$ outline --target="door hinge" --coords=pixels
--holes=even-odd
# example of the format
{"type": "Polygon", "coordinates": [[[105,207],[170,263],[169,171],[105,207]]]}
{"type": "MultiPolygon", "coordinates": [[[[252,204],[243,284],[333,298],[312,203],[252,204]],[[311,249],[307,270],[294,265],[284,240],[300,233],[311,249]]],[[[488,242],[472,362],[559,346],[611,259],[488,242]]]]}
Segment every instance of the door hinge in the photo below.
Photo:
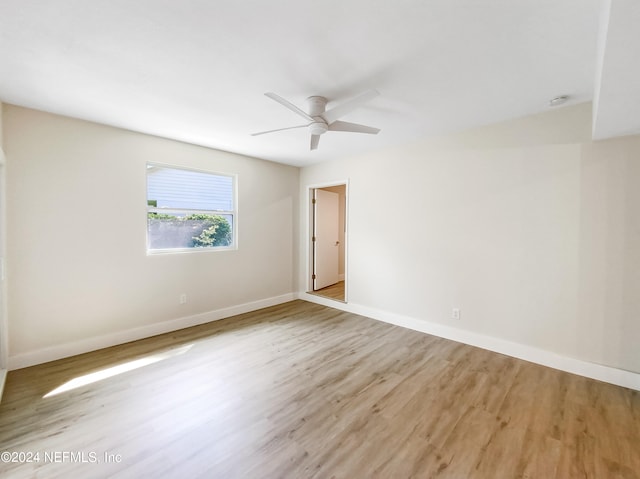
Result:
{"type": "Polygon", "coordinates": [[[312,204],[316,204],[316,199],[314,199],[316,198],[312,199],[312,204]]]}
{"type": "Polygon", "coordinates": [[[312,236],[312,242],[315,242],[316,241],[316,237],[314,236],[312,236]]]}
{"type": "Polygon", "coordinates": [[[316,279],[316,275],[314,273],[312,276],[313,281],[314,280],[316,279]]]}

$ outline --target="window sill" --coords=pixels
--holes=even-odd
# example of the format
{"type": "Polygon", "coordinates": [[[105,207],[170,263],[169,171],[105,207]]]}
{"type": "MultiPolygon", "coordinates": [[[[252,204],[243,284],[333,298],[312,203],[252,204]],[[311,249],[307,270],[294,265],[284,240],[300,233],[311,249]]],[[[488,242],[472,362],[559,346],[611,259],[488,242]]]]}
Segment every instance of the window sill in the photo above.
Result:
{"type": "Polygon", "coordinates": [[[189,254],[194,253],[196,254],[218,252],[235,251],[239,249],[235,246],[231,246],[227,247],[213,247],[191,248],[179,248],[161,249],[147,250],[147,256],[165,255],[176,254],[189,254]]]}

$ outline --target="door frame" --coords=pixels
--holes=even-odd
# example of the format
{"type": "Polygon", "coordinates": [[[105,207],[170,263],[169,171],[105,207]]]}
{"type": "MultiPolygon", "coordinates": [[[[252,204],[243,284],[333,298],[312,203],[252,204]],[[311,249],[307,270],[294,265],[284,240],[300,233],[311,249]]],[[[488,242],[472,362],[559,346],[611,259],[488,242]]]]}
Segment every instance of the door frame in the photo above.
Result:
{"type": "Polygon", "coordinates": [[[307,213],[306,216],[306,236],[307,240],[306,255],[306,271],[305,292],[313,292],[313,249],[314,245],[312,240],[314,223],[314,215],[313,194],[315,189],[325,188],[339,186],[345,186],[345,230],[344,249],[345,253],[344,266],[344,278],[345,290],[344,303],[348,303],[349,275],[349,263],[348,259],[349,255],[349,191],[349,180],[339,180],[331,182],[307,185],[306,190],[307,213]]]}

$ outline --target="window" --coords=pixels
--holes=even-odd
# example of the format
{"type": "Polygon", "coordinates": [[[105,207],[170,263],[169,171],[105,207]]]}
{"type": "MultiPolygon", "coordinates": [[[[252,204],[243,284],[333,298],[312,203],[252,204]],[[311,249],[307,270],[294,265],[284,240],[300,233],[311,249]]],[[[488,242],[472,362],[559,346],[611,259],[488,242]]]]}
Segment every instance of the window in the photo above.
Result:
{"type": "Polygon", "coordinates": [[[236,177],[232,175],[216,174],[199,171],[147,163],[147,249],[151,252],[193,251],[207,249],[231,249],[235,247],[237,215],[235,202],[236,177]]]}

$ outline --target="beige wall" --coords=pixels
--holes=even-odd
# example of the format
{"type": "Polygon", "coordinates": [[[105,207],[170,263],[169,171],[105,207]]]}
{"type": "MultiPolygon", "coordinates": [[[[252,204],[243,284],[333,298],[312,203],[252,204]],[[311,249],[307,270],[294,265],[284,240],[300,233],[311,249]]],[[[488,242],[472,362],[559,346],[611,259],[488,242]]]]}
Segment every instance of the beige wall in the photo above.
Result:
{"type": "MultiPolygon", "coordinates": [[[[300,173],[301,192],[309,185],[349,178],[349,207],[348,282],[350,303],[504,340],[588,362],[639,372],[640,300],[640,136],[595,143],[590,141],[591,105],[583,104],[439,139],[432,139],[367,155],[306,167],[300,173]],[[451,320],[451,308],[461,308],[461,320],[451,320]]],[[[305,273],[299,269],[300,282],[305,273]]]]}
{"type": "Polygon", "coordinates": [[[67,344],[69,353],[78,352],[72,344],[89,345],[94,337],[130,339],[129,330],[144,335],[163,322],[279,297],[294,292],[295,250],[294,239],[298,200],[298,169],[273,163],[17,107],[4,105],[4,125],[8,180],[8,233],[10,357],[37,357],[38,351],[51,351],[58,356],[67,344]],[[146,251],[146,161],[183,166],[218,172],[238,174],[239,250],[147,256],[146,251]],[[179,305],[180,293],[187,293],[188,304],[179,305]]]}

